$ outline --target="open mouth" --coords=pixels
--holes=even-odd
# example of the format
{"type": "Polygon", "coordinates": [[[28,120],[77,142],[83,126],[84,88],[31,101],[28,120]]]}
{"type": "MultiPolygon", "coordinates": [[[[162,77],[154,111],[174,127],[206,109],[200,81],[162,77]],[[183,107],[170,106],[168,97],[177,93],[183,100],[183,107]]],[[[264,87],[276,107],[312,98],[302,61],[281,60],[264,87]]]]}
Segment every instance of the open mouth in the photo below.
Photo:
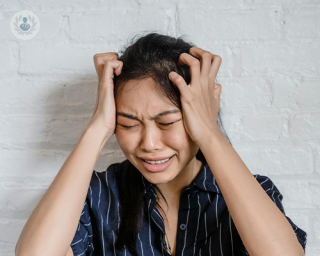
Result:
{"type": "Polygon", "coordinates": [[[174,155],[170,157],[165,159],[155,161],[151,161],[143,159],[141,159],[142,164],[144,167],[146,169],[151,172],[160,172],[166,170],[171,164],[173,160],[175,155],[174,155]]]}
{"type": "Polygon", "coordinates": [[[151,161],[143,159],[142,158],[143,161],[148,163],[151,164],[161,164],[166,162],[170,160],[173,156],[170,157],[162,160],[155,161],[151,161]]]}

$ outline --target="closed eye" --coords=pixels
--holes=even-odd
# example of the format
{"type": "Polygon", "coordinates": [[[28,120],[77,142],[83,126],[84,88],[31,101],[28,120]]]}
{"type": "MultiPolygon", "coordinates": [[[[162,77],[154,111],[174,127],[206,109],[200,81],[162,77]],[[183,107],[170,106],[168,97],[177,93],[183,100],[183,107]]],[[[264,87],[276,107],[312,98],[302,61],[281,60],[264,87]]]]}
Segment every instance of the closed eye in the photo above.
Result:
{"type": "MultiPolygon", "coordinates": [[[[175,122],[170,122],[172,123],[159,123],[159,124],[164,126],[168,126],[174,123],[175,122]]],[[[136,126],[131,126],[119,125],[125,128],[132,128],[136,126]]]]}
{"type": "Polygon", "coordinates": [[[168,123],[158,123],[161,125],[168,126],[172,124],[181,120],[181,119],[178,120],[174,122],[168,123]]]}
{"type": "MultiPolygon", "coordinates": [[[[180,121],[181,119],[181,118],[178,120],[173,122],[167,123],[158,123],[161,125],[165,126],[169,126],[175,123],[176,122],[180,121]]],[[[132,126],[127,126],[119,124],[117,124],[127,129],[129,129],[137,126],[138,125],[132,126]]]]}
{"type": "Polygon", "coordinates": [[[131,128],[136,127],[134,126],[127,126],[119,124],[121,126],[128,129],[131,128]]]}
{"type": "Polygon", "coordinates": [[[172,123],[158,123],[161,125],[168,126],[174,123],[175,122],[170,122],[172,123]]]}

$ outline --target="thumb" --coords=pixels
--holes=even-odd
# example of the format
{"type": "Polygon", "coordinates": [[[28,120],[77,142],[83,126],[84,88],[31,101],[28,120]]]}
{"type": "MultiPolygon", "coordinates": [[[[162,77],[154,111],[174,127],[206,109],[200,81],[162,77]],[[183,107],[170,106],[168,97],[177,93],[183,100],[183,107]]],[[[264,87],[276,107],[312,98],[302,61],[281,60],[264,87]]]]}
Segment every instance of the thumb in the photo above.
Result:
{"type": "Polygon", "coordinates": [[[221,95],[222,87],[220,84],[215,84],[214,87],[215,85],[214,91],[214,95],[215,99],[219,100],[221,95]]]}

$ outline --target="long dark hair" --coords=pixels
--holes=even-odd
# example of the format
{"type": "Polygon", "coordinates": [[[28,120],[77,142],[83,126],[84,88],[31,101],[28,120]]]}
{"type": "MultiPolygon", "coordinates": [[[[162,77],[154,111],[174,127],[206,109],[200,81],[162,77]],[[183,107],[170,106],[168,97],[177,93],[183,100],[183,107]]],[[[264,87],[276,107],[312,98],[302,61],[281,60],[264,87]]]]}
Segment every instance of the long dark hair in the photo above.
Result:
{"type": "MultiPolygon", "coordinates": [[[[189,68],[187,65],[177,65],[178,59],[181,53],[188,53],[190,48],[196,45],[182,39],[182,37],[176,38],[166,35],[155,33],[150,33],[138,38],[133,37],[129,45],[120,51],[119,60],[123,62],[123,67],[120,75],[114,77],[114,93],[116,101],[127,81],[133,79],[140,80],[150,77],[159,85],[159,93],[161,93],[171,100],[171,102],[181,110],[180,92],[178,88],[172,83],[168,77],[169,71],[174,71],[181,75],[185,80],[188,85],[191,79],[189,68]]],[[[142,193],[143,188],[141,180],[139,176],[127,159],[121,166],[121,171],[118,171],[119,188],[120,222],[118,233],[118,237],[115,245],[117,251],[122,250],[125,246],[131,254],[138,255],[136,249],[136,241],[142,223],[144,204],[142,193]]],[[[231,143],[224,129],[222,124],[219,110],[217,118],[217,124],[228,140],[231,145],[231,143]]],[[[200,148],[196,155],[198,160],[206,161],[200,148]]],[[[159,192],[164,199],[167,204],[167,202],[159,188],[154,183],[154,188],[159,192]]],[[[156,202],[157,206],[164,212],[160,205],[156,202]]]]}

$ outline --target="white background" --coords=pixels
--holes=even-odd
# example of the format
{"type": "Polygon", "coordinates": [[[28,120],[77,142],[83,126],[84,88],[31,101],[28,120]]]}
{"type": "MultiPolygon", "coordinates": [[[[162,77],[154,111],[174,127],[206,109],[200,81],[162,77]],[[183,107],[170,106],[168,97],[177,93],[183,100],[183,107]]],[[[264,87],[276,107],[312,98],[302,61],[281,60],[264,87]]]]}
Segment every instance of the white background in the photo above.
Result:
{"type": "MultiPolygon", "coordinates": [[[[320,47],[320,0],[240,0],[184,1],[170,0],[152,1],[142,0],[92,1],[50,0],[33,0],[28,4],[21,0],[1,0],[0,6],[0,256],[11,256],[21,231],[28,217],[58,172],[89,121],[94,108],[97,85],[97,79],[93,63],[93,54],[120,50],[136,33],[157,32],[177,37],[183,35],[185,39],[223,58],[217,81],[222,84],[221,109],[225,129],[235,148],[252,173],[269,176],[283,195],[283,203],[287,216],[308,234],[306,256],[320,255],[320,47]],[[10,19],[15,12],[26,9],[38,14],[41,25],[40,34],[28,41],[19,40],[12,35],[10,29],[10,19]]],[[[125,159],[114,137],[105,146],[95,167],[95,171],[104,171],[109,164],[125,159]]]]}

